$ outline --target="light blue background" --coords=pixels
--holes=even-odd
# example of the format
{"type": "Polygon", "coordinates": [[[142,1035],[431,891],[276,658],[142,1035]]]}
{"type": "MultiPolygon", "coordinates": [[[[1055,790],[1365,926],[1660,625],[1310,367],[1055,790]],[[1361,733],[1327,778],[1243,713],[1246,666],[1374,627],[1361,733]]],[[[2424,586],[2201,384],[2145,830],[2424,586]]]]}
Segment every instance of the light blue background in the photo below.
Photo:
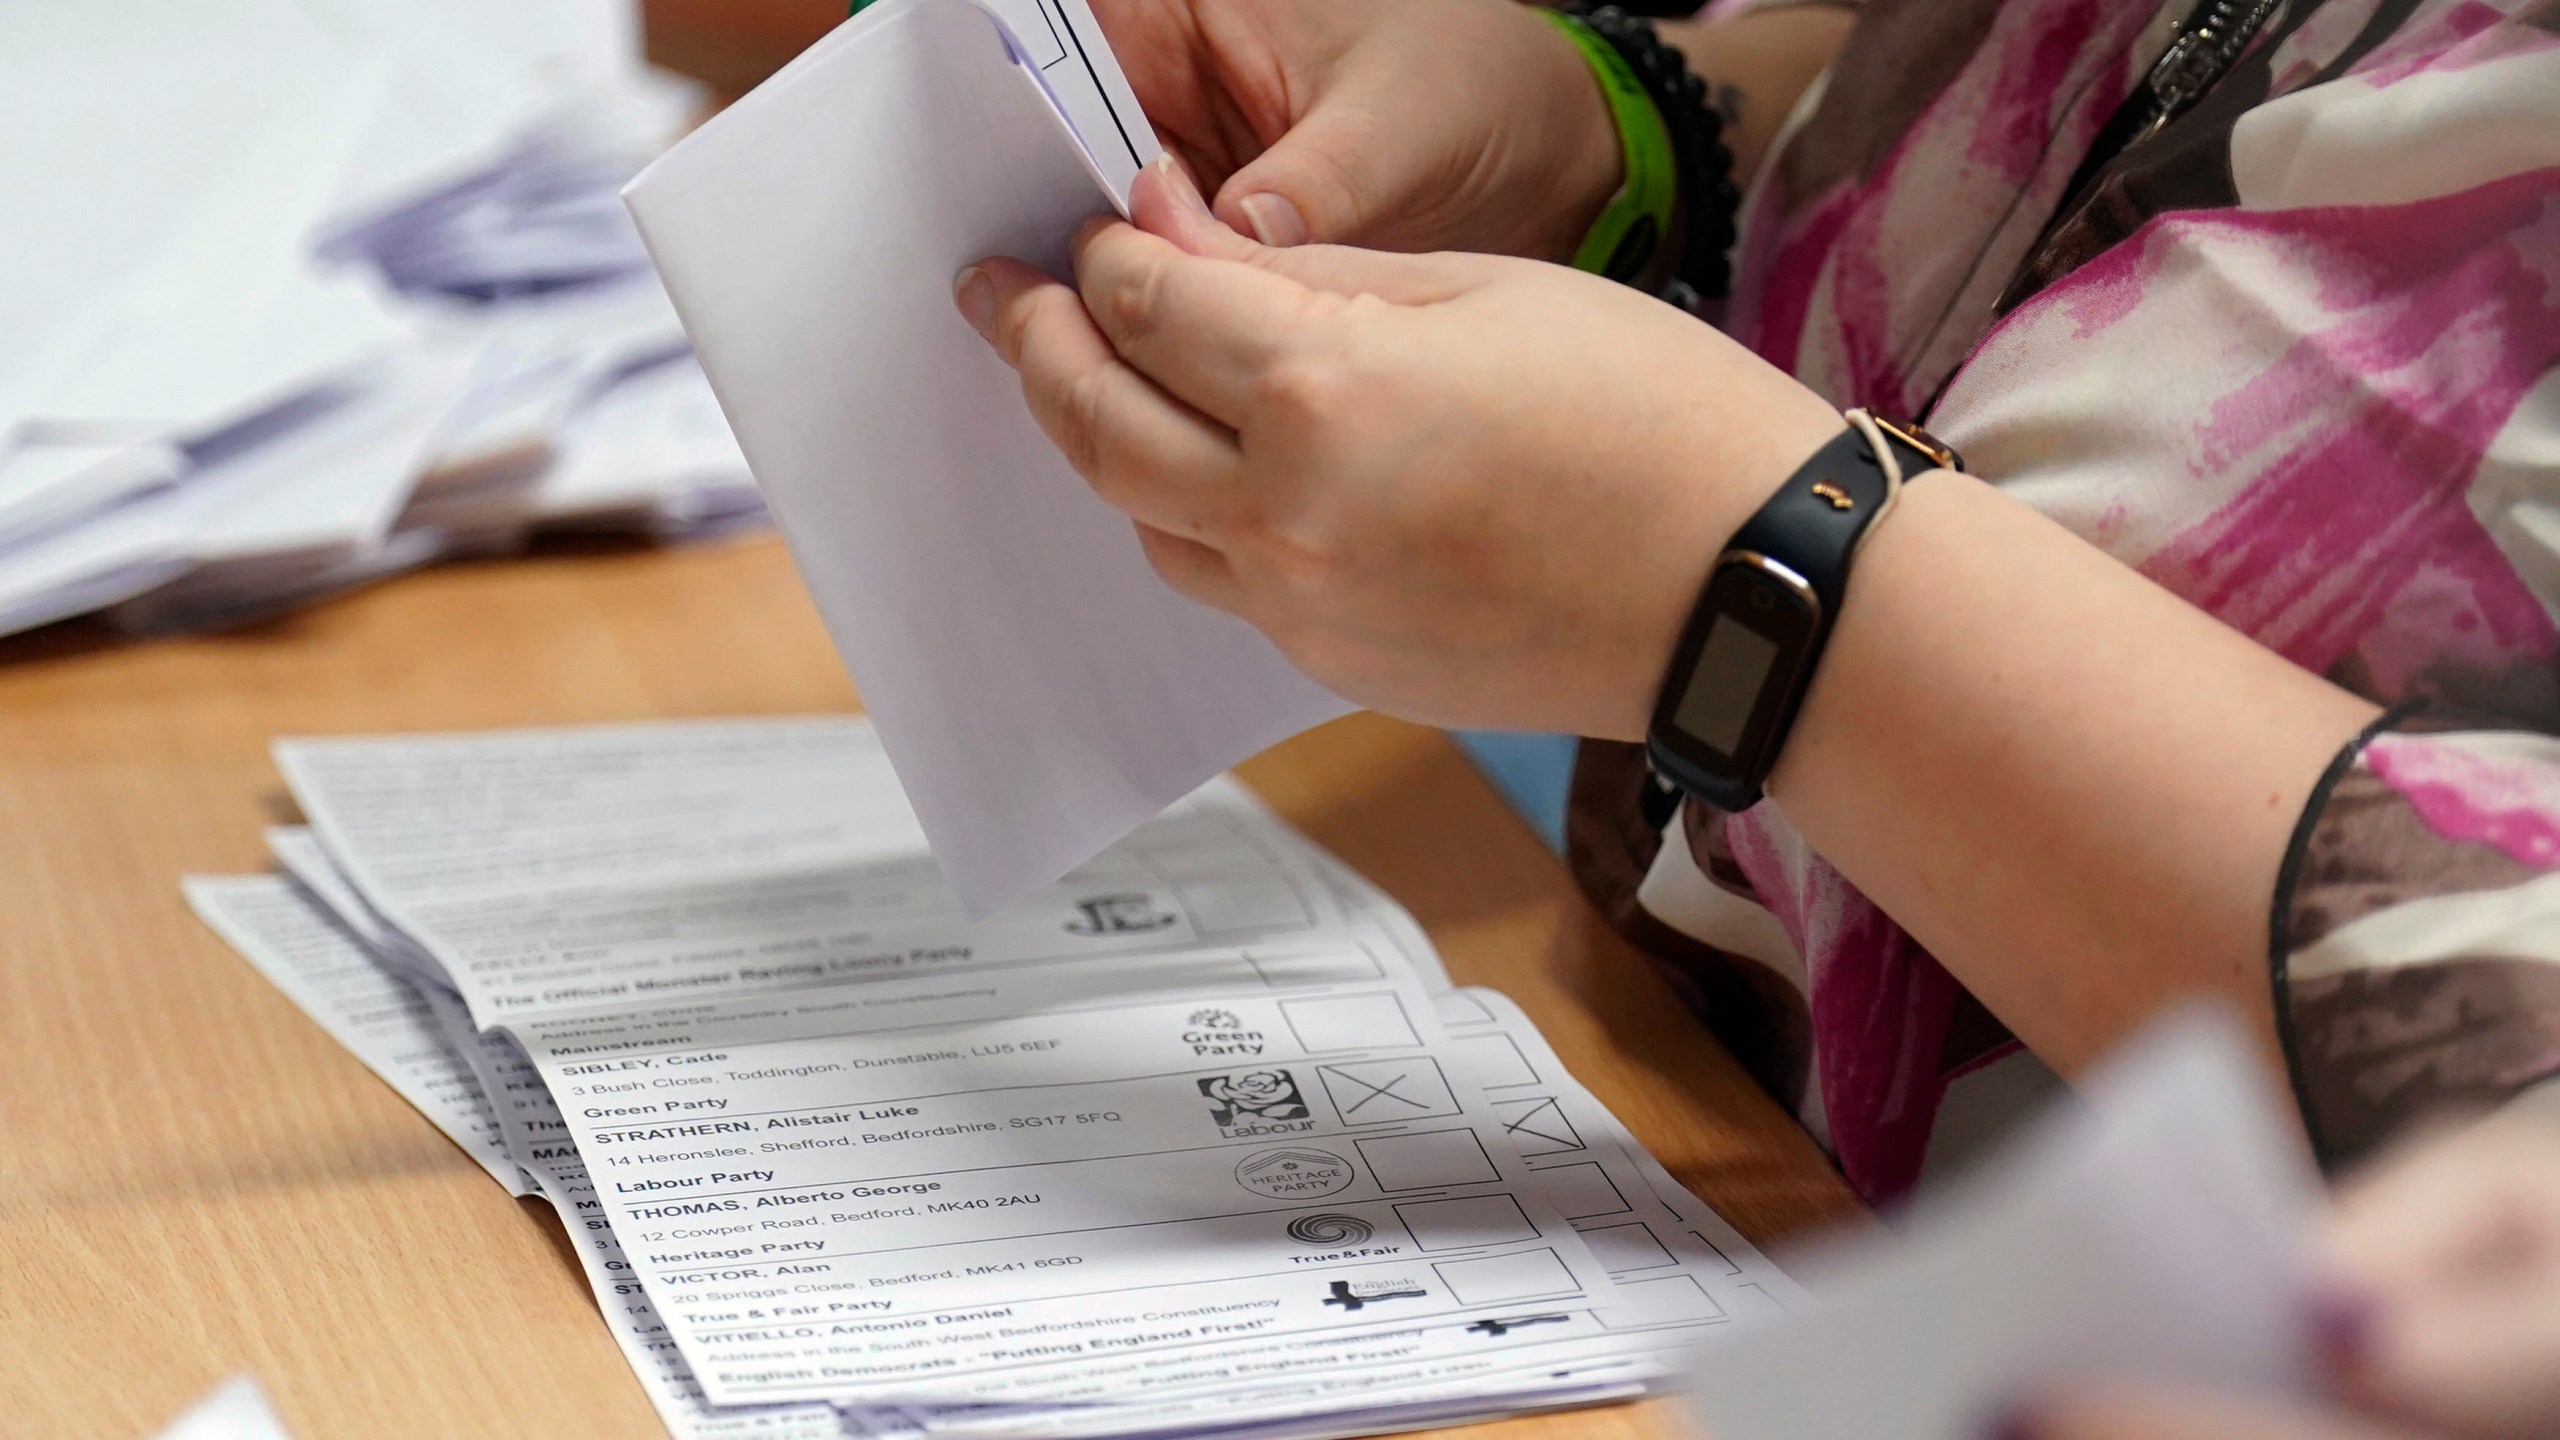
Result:
{"type": "Polygon", "coordinates": [[[1553,851],[1563,853],[1565,813],[1577,740],[1574,736],[1531,733],[1455,731],[1450,734],[1553,851]]]}

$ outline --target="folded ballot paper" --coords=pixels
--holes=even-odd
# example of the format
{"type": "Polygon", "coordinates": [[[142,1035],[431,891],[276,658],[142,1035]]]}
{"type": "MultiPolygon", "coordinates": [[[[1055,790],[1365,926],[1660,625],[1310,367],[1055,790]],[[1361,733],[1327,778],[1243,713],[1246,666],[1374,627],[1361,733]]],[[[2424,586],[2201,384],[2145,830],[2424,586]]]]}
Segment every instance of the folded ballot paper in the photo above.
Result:
{"type": "Polygon", "coordinates": [[[950,285],[964,265],[998,253],[1064,270],[1066,243],[1082,220],[1115,207],[1158,146],[1084,0],[878,0],[641,173],[624,195],[709,377],[871,714],[955,897],[980,914],[1029,896],[1242,757],[1346,710],[1244,623],[1175,595],[1148,568],[1129,522],[1095,497],[1036,428],[1011,373],[954,311],[950,285]]]}
{"type": "Polygon", "coordinates": [[[874,729],[862,720],[815,718],[278,743],[275,756],[309,824],[269,833],[281,874],[186,882],[205,920],[511,1193],[543,1195],[563,1216],[611,1329],[673,1434],[1071,1437],[1219,1432],[1292,1437],[1371,1433],[1646,1394],[1685,1370],[1698,1343],[1803,1303],[1793,1283],[1673,1179],[1569,1076],[1520,1011],[1494,992],[1454,989],[1410,916],[1224,779],[1215,779],[1016,906],[973,919],[939,876],[874,729]]]}
{"type": "Polygon", "coordinates": [[[2048,1117],[1985,1171],[1932,1194],[1895,1234],[1795,1256],[1789,1263],[1818,1296],[1778,1321],[1701,1352],[1691,1402],[1716,1440],[1969,1440],[2002,1432],[2003,1415],[2042,1390],[2076,1381],[2174,1385],[2281,1399],[2317,1395],[2303,1232],[2319,1195],[2299,1138],[2251,1042],[2227,1016],[2200,1011],[2171,1018],[2084,1079],[2079,1101],[2048,1117]]]}

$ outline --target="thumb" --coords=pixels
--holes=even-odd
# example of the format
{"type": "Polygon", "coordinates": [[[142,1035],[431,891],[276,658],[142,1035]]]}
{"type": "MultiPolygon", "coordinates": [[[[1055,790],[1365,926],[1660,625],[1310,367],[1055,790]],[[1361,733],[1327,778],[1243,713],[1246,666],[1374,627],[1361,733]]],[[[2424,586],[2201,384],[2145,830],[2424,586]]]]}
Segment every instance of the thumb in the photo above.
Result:
{"type": "Polygon", "coordinates": [[[1144,169],[1130,190],[1133,223],[1193,255],[1243,263],[1287,277],[1311,289],[1346,295],[1367,294],[1398,304],[1425,306],[1454,298],[1482,284],[1482,257],[1454,255],[1411,256],[1328,244],[1283,249],[1248,238],[1212,213],[1185,170],[1168,157],[1144,169]]]}
{"type": "Polygon", "coordinates": [[[1396,124],[1354,84],[1337,86],[1257,157],[1231,175],[1217,193],[1214,212],[1229,225],[1269,246],[1286,247],[1309,243],[1364,243],[1383,218],[1406,214],[1433,171],[1416,142],[1425,127],[1396,124]]]}

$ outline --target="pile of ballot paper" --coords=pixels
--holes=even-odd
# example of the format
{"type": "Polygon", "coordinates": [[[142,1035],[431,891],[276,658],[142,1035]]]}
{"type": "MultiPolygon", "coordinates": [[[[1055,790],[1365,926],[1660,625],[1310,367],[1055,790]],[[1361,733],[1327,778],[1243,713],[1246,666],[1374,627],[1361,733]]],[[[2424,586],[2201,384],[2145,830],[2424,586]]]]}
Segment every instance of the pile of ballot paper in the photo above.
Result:
{"type": "Polygon", "coordinates": [[[507,551],[544,529],[587,528],[681,538],[761,516],[758,494],[616,192],[700,111],[699,95],[641,65],[629,0],[137,0],[0,7],[0,309],[0,634],[94,611],[129,629],[237,620],[446,556],[507,551]]]}
{"type": "Polygon", "coordinates": [[[1216,1430],[1295,1436],[1363,1433],[1641,1395],[1683,1369],[1692,1346],[1802,1303],[1791,1282],[1669,1175],[1569,1076],[1521,1011],[1496,992],[1453,988],[1422,931],[1395,903],[1221,778],[1026,902],[971,920],[949,896],[868,723],[826,718],[279,742],[274,754],[308,824],[268,832],[280,874],[188,880],[187,896],[212,927],[515,1195],[541,1194],[561,1213],[615,1336],[675,1435],[1102,1436],[1216,1430]]]}

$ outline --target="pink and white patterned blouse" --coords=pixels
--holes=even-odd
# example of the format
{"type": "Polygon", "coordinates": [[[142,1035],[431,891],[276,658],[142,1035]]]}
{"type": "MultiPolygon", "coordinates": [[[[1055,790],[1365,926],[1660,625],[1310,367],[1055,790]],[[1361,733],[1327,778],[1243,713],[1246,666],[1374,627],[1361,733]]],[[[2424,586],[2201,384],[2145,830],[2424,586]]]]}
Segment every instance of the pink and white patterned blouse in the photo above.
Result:
{"type": "MultiPolygon", "coordinates": [[[[1986,477],[2269,648],[2395,711],[2389,731],[2340,757],[2302,820],[2272,912],[2271,977],[2300,1103],[2325,1159],[2359,1156],[2424,1109],[2501,1101],[2560,1075],[2560,331],[2560,0],[2288,0],[2229,74],[2193,110],[2080,178],[2093,144],[2184,20],[2189,0],[1871,0],[1826,81],[1801,107],[1746,203],[1729,330],[1835,402],[1921,417],[1986,477]]],[[[1624,930],[1668,964],[1720,1036],[1829,1143],[1852,1183],[1873,1199],[1903,1192],[2048,1078],[1980,1005],[1766,805],[1730,819],[1693,806],[1665,831],[1645,821],[1643,761],[1629,747],[1585,744],[1570,835],[1578,872],[1624,930]]]]}

